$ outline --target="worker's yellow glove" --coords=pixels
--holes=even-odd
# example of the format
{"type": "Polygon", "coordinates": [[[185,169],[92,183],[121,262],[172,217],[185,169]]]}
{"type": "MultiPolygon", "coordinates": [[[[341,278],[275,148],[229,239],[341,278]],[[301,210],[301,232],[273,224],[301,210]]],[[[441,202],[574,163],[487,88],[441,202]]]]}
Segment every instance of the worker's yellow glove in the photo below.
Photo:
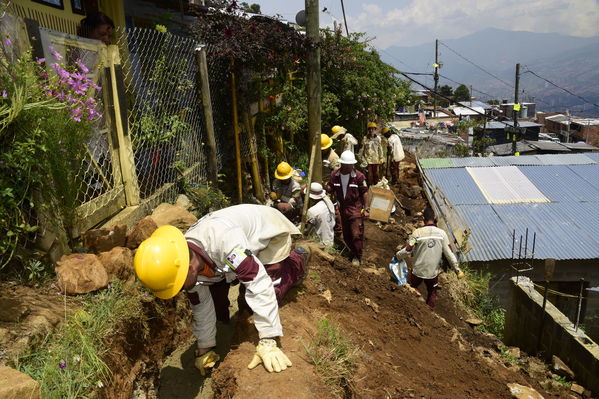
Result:
{"type": "Polygon", "coordinates": [[[200,372],[202,377],[206,376],[208,369],[213,368],[218,361],[220,360],[220,356],[212,350],[200,356],[195,358],[195,366],[200,372]]]}
{"type": "Polygon", "coordinates": [[[292,366],[291,362],[285,354],[278,348],[275,340],[271,339],[261,339],[256,348],[256,352],[252,360],[248,365],[248,369],[252,369],[258,365],[263,363],[268,372],[279,372],[286,369],[288,367],[292,366]]]}
{"type": "Polygon", "coordinates": [[[270,196],[271,200],[275,201],[279,198],[278,197],[277,193],[273,192],[270,192],[270,196]]]}
{"type": "Polygon", "coordinates": [[[465,276],[464,272],[460,270],[460,271],[457,272],[457,278],[460,279],[464,278],[465,276]]]}

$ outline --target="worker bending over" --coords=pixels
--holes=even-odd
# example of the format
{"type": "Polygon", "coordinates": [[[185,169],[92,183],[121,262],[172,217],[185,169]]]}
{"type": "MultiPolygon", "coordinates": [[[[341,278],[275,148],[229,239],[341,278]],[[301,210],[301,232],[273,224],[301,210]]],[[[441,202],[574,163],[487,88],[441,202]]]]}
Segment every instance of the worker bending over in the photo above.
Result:
{"type": "Polygon", "coordinates": [[[240,294],[253,312],[254,323],[260,338],[254,357],[248,367],[253,368],[262,362],[269,372],[285,370],[292,363],[278,347],[275,339],[283,335],[279,314],[278,304],[290,289],[303,278],[310,253],[309,249],[301,246],[291,249],[291,236],[301,232],[286,218],[273,208],[260,205],[243,204],[230,207],[208,214],[196,222],[184,235],[175,227],[166,225],[159,228],[138,247],[134,260],[135,272],[140,281],[160,298],[169,299],[184,289],[191,304],[193,316],[193,332],[197,340],[196,360],[195,365],[203,375],[221,358],[213,350],[216,344],[216,320],[228,322],[228,295],[229,285],[238,279],[241,283],[240,294]]]}
{"type": "Polygon", "coordinates": [[[291,221],[296,221],[299,217],[303,203],[300,183],[293,178],[295,170],[286,162],[280,162],[274,174],[275,178],[272,184],[272,191],[270,197],[273,206],[283,214],[291,221]]]}
{"type": "Polygon", "coordinates": [[[322,244],[327,245],[333,245],[334,241],[335,213],[335,207],[323,188],[321,184],[317,182],[312,182],[310,188],[309,197],[313,205],[307,210],[306,227],[306,234],[309,235],[313,234],[317,236],[322,244]]]}

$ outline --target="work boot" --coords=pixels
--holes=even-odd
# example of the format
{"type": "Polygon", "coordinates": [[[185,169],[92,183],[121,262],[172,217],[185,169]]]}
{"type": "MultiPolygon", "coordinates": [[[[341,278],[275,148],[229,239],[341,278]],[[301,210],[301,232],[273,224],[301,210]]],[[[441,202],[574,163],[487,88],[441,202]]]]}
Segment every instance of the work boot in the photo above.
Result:
{"type": "Polygon", "coordinates": [[[359,259],[355,257],[352,260],[352,266],[359,267],[361,263],[359,259]]]}
{"type": "Polygon", "coordinates": [[[299,279],[295,285],[301,284],[304,280],[308,274],[309,270],[309,262],[311,254],[311,251],[309,247],[300,245],[296,247],[293,251],[294,251],[303,257],[304,261],[303,266],[303,274],[299,279]]]}

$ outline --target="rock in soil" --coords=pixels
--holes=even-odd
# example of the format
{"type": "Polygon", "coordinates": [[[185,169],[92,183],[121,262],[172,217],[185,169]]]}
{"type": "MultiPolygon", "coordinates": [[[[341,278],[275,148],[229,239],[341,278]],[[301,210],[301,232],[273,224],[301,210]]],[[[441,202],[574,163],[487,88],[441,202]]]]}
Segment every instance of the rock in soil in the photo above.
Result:
{"type": "Polygon", "coordinates": [[[542,395],[538,393],[535,389],[520,384],[514,383],[509,383],[508,387],[514,398],[521,399],[544,399],[542,395]]]}
{"type": "Polygon", "coordinates": [[[98,257],[105,269],[108,275],[108,279],[118,278],[125,281],[133,277],[133,257],[132,252],[129,248],[123,247],[116,247],[109,251],[100,253],[98,257]]]}
{"type": "Polygon", "coordinates": [[[81,234],[81,237],[84,247],[95,253],[108,251],[115,247],[125,246],[127,236],[126,232],[127,228],[126,225],[118,225],[111,228],[105,228],[89,230],[81,234]]]}
{"type": "Polygon", "coordinates": [[[555,373],[561,376],[567,377],[572,381],[575,377],[575,373],[558,357],[554,355],[552,357],[552,368],[555,373]]]}
{"type": "Polygon", "coordinates": [[[29,308],[18,300],[13,298],[0,298],[0,321],[7,322],[17,322],[21,320],[21,318],[29,313],[29,308]]]}
{"type": "Polygon", "coordinates": [[[197,221],[197,217],[188,211],[178,206],[166,203],[162,203],[154,210],[151,216],[159,227],[163,225],[172,225],[184,231],[197,221]]]}
{"type": "Polygon", "coordinates": [[[30,399],[40,399],[40,390],[38,382],[37,382],[27,375],[7,366],[0,366],[0,398],[5,399],[21,399],[25,398],[30,399]]]}
{"type": "Polygon", "coordinates": [[[147,216],[139,221],[132,231],[128,234],[126,244],[127,248],[133,249],[137,248],[145,239],[149,238],[154,231],[158,228],[157,224],[151,216],[147,216]]]}
{"type": "Polygon", "coordinates": [[[56,271],[59,285],[64,293],[71,295],[92,292],[104,287],[108,284],[108,276],[104,267],[96,255],[92,254],[72,254],[63,256],[57,263],[56,271]]]}

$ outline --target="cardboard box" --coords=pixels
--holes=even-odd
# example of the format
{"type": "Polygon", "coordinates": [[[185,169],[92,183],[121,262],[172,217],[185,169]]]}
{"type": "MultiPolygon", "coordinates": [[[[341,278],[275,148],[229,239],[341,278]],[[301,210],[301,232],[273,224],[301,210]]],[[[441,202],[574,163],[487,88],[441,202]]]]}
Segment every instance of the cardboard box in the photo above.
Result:
{"type": "Polygon", "coordinates": [[[368,199],[370,211],[370,219],[383,222],[388,222],[393,206],[395,198],[394,193],[390,190],[377,187],[371,186],[368,193],[368,199]]]}

